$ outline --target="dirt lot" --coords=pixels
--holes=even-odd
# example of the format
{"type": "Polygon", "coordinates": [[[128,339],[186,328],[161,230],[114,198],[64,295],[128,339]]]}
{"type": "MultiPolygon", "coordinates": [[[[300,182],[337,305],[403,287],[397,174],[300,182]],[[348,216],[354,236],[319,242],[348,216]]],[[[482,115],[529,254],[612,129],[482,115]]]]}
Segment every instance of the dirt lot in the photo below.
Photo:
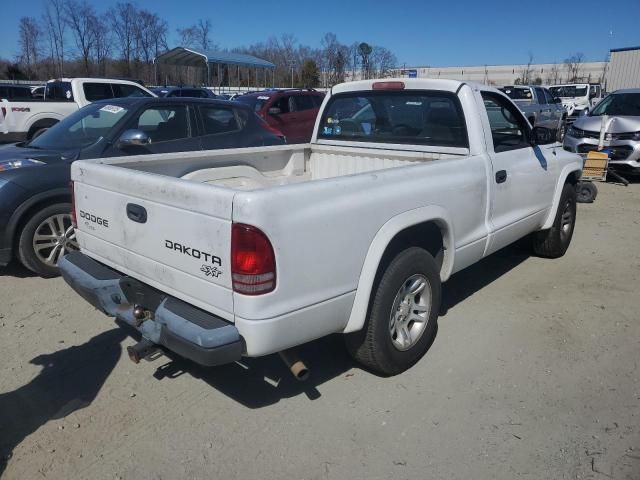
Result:
{"type": "Polygon", "coordinates": [[[314,372],[308,384],[294,382],[276,356],[208,370],[164,357],[136,366],[129,361],[123,349],[134,341],[68,289],[62,280],[37,279],[15,265],[0,271],[0,453],[7,460],[3,479],[216,479],[426,478],[435,479],[640,479],[640,183],[626,188],[603,184],[596,204],[580,205],[574,243],[565,258],[553,261],[529,257],[525,244],[512,247],[455,276],[445,287],[445,310],[434,345],[422,361],[409,372],[391,379],[378,378],[355,367],[343,351],[340,338],[328,338],[305,346],[301,352],[314,372]]]}

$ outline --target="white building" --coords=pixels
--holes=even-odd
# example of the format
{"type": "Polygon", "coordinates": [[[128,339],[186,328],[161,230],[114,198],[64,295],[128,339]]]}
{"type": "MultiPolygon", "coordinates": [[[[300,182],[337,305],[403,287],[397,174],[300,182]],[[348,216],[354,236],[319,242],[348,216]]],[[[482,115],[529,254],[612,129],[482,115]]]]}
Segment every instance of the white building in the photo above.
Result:
{"type": "MultiPolygon", "coordinates": [[[[529,83],[541,83],[547,85],[568,82],[574,75],[569,73],[568,65],[561,63],[546,63],[544,64],[535,64],[491,65],[444,67],[407,67],[403,70],[398,71],[399,76],[405,76],[414,75],[420,78],[443,78],[470,81],[499,86],[518,83],[527,77],[526,72],[528,72],[529,83]]],[[[607,67],[607,62],[584,62],[577,67],[577,80],[586,82],[597,83],[601,82],[606,73],[607,67]]]]}

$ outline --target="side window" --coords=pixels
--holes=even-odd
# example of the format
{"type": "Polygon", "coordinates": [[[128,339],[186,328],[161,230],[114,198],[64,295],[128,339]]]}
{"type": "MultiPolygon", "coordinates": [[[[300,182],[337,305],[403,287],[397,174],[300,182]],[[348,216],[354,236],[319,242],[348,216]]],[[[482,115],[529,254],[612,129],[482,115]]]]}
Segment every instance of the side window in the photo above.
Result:
{"type": "Polygon", "coordinates": [[[324,97],[317,95],[312,95],[311,98],[315,108],[319,108],[321,105],[323,101],[324,97]]]}
{"type": "Polygon", "coordinates": [[[526,121],[515,106],[499,95],[489,92],[484,91],[481,93],[488,116],[495,153],[530,147],[527,137],[527,130],[526,121]]]}
{"type": "Polygon", "coordinates": [[[212,135],[237,131],[241,128],[233,109],[229,108],[223,108],[215,106],[201,106],[199,107],[203,122],[205,135],[212,135]]]}
{"type": "Polygon", "coordinates": [[[124,84],[112,84],[113,91],[114,97],[118,98],[125,97],[150,97],[151,95],[145,91],[138,87],[134,85],[124,84]]]}
{"type": "Polygon", "coordinates": [[[552,104],[555,103],[554,99],[552,95],[548,89],[542,89],[543,91],[548,104],[552,104]]]}
{"type": "Polygon", "coordinates": [[[292,97],[295,103],[296,111],[302,111],[311,109],[315,108],[311,95],[297,95],[292,97]]]}
{"type": "Polygon", "coordinates": [[[61,102],[62,101],[67,101],[71,102],[74,101],[71,84],[70,82],[48,82],[45,89],[45,99],[49,101],[61,102]]]}
{"type": "Polygon", "coordinates": [[[547,101],[545,97],[543,89],[541,88],[536,87],[535,90],[536,95],[538,103],[539,104],[545,104],[548,102],[547,101]]]}
{"type": "Polygon", "coordinates": [[[277,100],[276,101],[272,106],[280,109],[280,113],[283,114],[290,113],[290,104],[289,99],[292,97],[288,96],[284,96],[277,100]]]}
{"type": "Polygon", "coordinates": [[[106,83],[84,83],[83,88],[84,94],[86,99],[91,102],[104,99],[113,98],[113,93],[110,84],[106,83]]]}
{"type": "Polygon", "coordinates": [[[141,113],[135,121],[132,127],[143,131],[147,133],[153,143],[183,139],[190,137],[190,127],[187,112],[187,107],[183,105],[177,105],[175,106],[160,106],[148,108],[141,113]]]}
{"type": "Polygon", "coordinates": [[[0,99],[8,99],[8,88],[6,87],[0,86],[0,99]]]}

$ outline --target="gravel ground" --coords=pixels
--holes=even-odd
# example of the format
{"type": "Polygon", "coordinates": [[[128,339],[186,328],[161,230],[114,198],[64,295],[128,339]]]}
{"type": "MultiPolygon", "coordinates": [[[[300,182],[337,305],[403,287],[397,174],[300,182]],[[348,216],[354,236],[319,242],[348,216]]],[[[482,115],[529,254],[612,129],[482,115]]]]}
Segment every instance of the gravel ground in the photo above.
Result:
{"type": "Polygon", "coordinates": [[[165,357],[135,366],[123,350],[135,341],[76,295],[60,279],[38,279],[16,265],[0,271],[0,456],[0,474],[7,479],[249,479],[358,479],[419,478],[442,479],[640,479],[640,303],[638,293],[640,274],[640,184],[628,186],[601,185],[596,204],[579,205],[578,221],[571,250],[559,261],[531,258],[525,244],[510,247],[455,276],[444,288],[445,305],[436,340],[423,360],[404,375],[381,379],[354,366],[345,354],[339,337],[324,339],[302,347],[301,354],[313,371],[310,382],[295,382],[275,356],[208,370],[165,357]]]}

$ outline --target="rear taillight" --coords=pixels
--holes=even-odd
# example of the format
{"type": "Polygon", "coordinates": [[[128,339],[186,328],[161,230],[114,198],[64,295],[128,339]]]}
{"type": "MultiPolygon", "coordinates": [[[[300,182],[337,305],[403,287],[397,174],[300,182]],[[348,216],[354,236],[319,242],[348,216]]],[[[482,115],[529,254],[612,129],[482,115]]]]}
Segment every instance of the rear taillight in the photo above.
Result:
{"type": "Polygon", "coordinates": [[[75,205],[75,201],[74,182],[72,181],[70,182],[71,194],[71,218],[72,224],[74,228],[77,228],[77,221],[75,205]]]}
{"type": "Polygon", "coordinates": [[[242,224],[232,224],[231,253],[231,265],[233,290],[244,295],[259,295],[271,292],[275,289],[276,281],[276,265],[273,247],[264,233],[255,227],[242,224]]]}

